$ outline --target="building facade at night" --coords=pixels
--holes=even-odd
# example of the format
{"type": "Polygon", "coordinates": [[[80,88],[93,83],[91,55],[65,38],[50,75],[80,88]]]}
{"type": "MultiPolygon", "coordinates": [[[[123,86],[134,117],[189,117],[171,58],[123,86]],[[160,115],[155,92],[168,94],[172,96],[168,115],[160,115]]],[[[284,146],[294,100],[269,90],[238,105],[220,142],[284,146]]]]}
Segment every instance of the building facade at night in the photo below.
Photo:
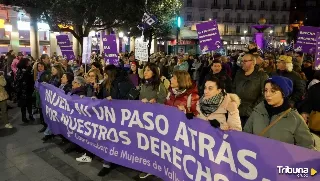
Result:
{"type": "Polygon", "coordinates": [[[192,30],[196,30],[194,25],[200,22],[216,19],[218,23],[219,32],[224,42],[228,49],[238,49],[244,46],[244,44],[252,40],[252,37],[256,31],[250,27],[258,22],[262,18],[266,19],[266,24],[272,25],[273,27],[266,30],[265,35],[277,42],[284,42],[286,39],[286,33],[288,32],[291,2],[290,0],[183,0],[183,7],[180,14],[183,20],[184,27],[192,30]]]}

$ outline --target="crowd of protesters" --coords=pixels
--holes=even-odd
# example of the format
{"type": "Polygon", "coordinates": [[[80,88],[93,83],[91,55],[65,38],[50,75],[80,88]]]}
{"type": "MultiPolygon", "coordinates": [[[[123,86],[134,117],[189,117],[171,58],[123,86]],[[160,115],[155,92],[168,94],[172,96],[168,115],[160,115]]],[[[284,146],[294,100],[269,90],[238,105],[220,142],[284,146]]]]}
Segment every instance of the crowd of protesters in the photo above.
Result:
{"type": "MultiPolygon", "coordinates": [[[[252,42],[246,51],[230,51],[227,56],[212,54],[198,56],[189,54],[174,56],[158,53],[151,55],[149,62],[141,62],[135,59],[134,52],[121,54],[119,65],[107,65],[102,57],[93,53],[90,65],[81,64],[81,60],[68,61],[59,56],[50,57],[44,53],[39,59],[35,60],[30,56],[25,56],[21,53],[16,54],[12,51],[1,57],[0,64],[0,107],[5,128],[12,128],[7,115],[7,99],[17,103],[21,110],[22,122],[26,124],[35,121],[33,114],[40,114],[40,123],[44,126],[39,132],[44,134],[43,140],[45,144],[55,138],[46,123],[43,116],[38,89],[40,83],[51,84],[61,89],[67,94],[96,99],[117,100],[139,100],[146,104],[152,104],[156,103],[174,107],[186,114],[186,118],[190,120],[196,117],[208,121],[212,127],[226,131],[231,130],[242,131],[310,149],[315,149],[314,136],[320,135],[320,99],[317,95],[320,91],[320,73],[314,69],[314,61],[312,56],[290,50],[286,52],[259,53],[256,45],[252,42]]],[[[96,156],[62,137],[60,145],[66,145],[65,153],[77,151],[83,155],[75,160],[82,162],[90,162],[96,156]]],[[[103,168],[97,175],[103,176],[109,173],[116,165],[104,161],[103,168]]],[[[149,173],[140,173],[140,178],[149,177],[149,173]]]]}

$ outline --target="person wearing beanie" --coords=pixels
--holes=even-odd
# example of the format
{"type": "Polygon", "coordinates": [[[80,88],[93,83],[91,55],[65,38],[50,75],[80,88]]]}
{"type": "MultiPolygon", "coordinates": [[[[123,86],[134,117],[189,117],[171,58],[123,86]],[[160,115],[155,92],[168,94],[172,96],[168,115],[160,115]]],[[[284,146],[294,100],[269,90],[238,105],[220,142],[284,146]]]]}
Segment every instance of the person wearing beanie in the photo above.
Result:
{"type": "Polygon", "coordinates": [[[265,82],[264,96],[265,100],[255,107],[246,124],[243,129],[243,131],[249,133],[291,144],[311,149],[315,148],[314,147],[314,141],[312,136],[307,125],[301,115],[295,110],[290,107],[288,100],[293,91],[293,82],[289,79],[285,77],[277,76],[273,76],[265,82]]]}
{"type": "Polygon", "coordinates": [[[293,91],[291,95],[288,100],[291,107],[294,108],[292,107],[298,108],[299,103],[301,102],[305,93],[305,89],[306,87],[305,83],[301,78],[301,77],[297,72],[293,71],[292,57],[290,56],[281,55],[278,59],[277,62],[277,69],[275,72],[271,73],[271,76],[282,76],[290,79],[293,83],[293,91]]]}
{"type": "Polygon", "coordinates": [[[313,68],[313,60],[311,56],[307,56],[304,62],[303,61],[303,65],[301,69],[302,71],[305,75],[308,81],[308,85],[313,79],[313,77],[315,72],[313,68]]]}

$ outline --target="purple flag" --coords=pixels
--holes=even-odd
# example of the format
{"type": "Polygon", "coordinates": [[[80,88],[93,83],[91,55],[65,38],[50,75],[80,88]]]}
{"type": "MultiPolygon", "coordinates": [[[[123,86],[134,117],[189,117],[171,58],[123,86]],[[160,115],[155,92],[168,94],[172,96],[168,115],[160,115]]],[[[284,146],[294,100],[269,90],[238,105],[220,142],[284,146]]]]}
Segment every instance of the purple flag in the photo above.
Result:
{"type": "Polygon", "coordinates": [[[174,107],[157,104],[145,104],[140,101],[112,100],[95,100],[73,96],[65,95],[63,91],[48,84],[40,84],[40,93],[45,121],[54,134],[61,134],[73,142],[107,161],[137,170],[153,174],[167,181],[186,181],[193,180],[200,181],[204,180],[213,181],[245,181],[249,180],[262,181],[318,181],[320,176],[311,177],[311,169],[320,170],[320,153],[315,151],[258,136],[236,131],[224,131],[212,128],[208,122],[200,119],[187,120],[185,114],[174,107]]]}
{"type": "Polygon", "coordinates": [[[315,68],[316,70],[320,70],[320,32],[318,32],[316,36],[316,47],[315,62],[315,68]]]}
{"type": "Polygon", "coordinates": [[[68,35],[58,35],[56,36],[57,42],[58,44],[62,53],[63,57],[67,59],[68,60],[73,60],[75,57],[71,43],[69,39],[68,35]]]}
{"type": "Polygon", "coordinates": [[[295,45],[295,49],[296,51],[300,51],[305,53],[309,53],[315,49],[316,43],[316,33],[320,31],[320,28],[318,27],[305,26],[301,26],[300,29],[297,40],[295,45]]]}
{"type": "Polygon", "coordinates": [[[198,36],[198,37],[200,44],[200,48],[203,54],[209,51],[213,51],[222,47],[221,40],[221,39],[216,21],[217,20],[212,20],[214,21],[210,21],[202,23],[196,25],[198,36]]]}
{"type": "Polygon", "coordinates": [[[111,64],[118,65],[118,54],[117,47],[116,36],[114,35],[109,35],[103,34],[103,45],[105,60],[107,64],[111,64]]]}

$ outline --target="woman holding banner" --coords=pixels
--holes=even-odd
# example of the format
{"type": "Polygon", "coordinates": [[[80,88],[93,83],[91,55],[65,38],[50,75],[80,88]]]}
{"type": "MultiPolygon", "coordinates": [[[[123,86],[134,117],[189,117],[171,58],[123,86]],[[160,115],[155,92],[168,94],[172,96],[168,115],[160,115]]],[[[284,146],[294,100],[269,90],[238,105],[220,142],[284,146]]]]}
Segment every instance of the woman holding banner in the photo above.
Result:
{"type": "Polygon", "coordinates": [[[300,114],[295,110],[291,108],[288,99],[293,90],[293,82],[289,79],[285,77],[277,76],[273,76],[266,81],[264,93],[265,101],[260,103],[255,107],[246,124],[243,130],[245,132],[265,137],[287,143],[307,148],[314,148],[314,141],[312,136],[305,122],[300,114]]]}
{"type": "Polygon", "coordinates": [[[188,118],[193,118],[193,115],[196,116],[198,115],[198,112],[196,108],[197,103],[199,99],[197,86],[192,81],[190,74],[186,71],[177,70],[173,72],[173,76],[171,79],[171,88],[170,86],[169,91],[165,104],[167,105],[176,107],[180,110],[184,112],[188,115],[192,116],[188,118]]]}
{"type": "Polygon", "coordinates": [[[220,129],[225,130],[235,130],[240,131],[242,130],[240,117],[238,108],[240,104],[240,98],[235,94],[230,94],[226,93],[225,88],[224,89],[225,84],[213,75],[208,77],[207,78],[204,88],[204,94],[201,98],[197,104],[197,110],[199,113],[198,118],[209,121],[212,126],[216,128],[220,127],[220,129]]]}

